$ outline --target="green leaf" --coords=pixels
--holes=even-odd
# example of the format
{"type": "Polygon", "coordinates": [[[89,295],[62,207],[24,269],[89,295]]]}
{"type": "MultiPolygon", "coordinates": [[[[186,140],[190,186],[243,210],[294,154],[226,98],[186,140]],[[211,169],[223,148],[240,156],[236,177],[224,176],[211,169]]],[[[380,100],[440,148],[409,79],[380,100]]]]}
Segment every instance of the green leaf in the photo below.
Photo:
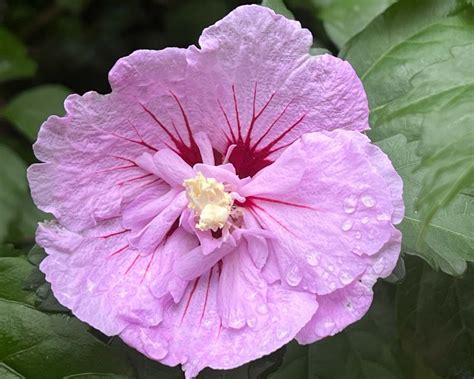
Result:
{"type": "Polygon", "coordinates": [[[26,49],[21,42],[12,34],[4,28],[0,28],[0,82],[20,78],[32,76],[36,70],[36,63],[28,57],[26,49]]]}
{"type": "Polygon", "coordinates": [[[310,50],[310,54],[314,56],[319,55],[327,54],[331,54],[332,56],[332,53],[328,50],[324,48],[314,47],[313,46],[310,50]]]}
{"type": "Polygon", "coordinates": [[[324,26],[329,36],[338,47],[342,46],[354,36],[365,28],[371,21],[385,10],[392,4],[398,0],[313,0],[314,3],[322,9],[319,16],[324,22],[324,26]]]}
{"type": "Polygon", "coordinates": [[[426,260],[434,269],[440,269],[452,275],[460,275],[466,270],[466,261],[474,261],[474,197],[464,194],[459,194],[454,201],[437,213],[426,226],[417,207],[417,198],[422,186],[423,179],[426,175],[426,169],[419,166],[422,159],[415,154],[419,142],[407,143],[405,137],[399,135],[376,143],[382,150],[389,155],[395,168],[404,180],[404,186],[405,218],[400,226],[403,237],[403,249],[406,253],[419,256],[426,260]]]}
{"type": "Polygon", "coordinates": [[[4,241],[8,233],[10,225],[15,221],[18,215],[18,209],[20,208],[22,200],[27,196],[26,171],[25,164],[16,154],[6,146],[0,145],[0,162],[2,162],[0,166],[0,176],[2,179],[2,183],[0,186],[0,243],[4,241]]]}
{"type": "Polygon", "coordinates": [[[386,283],[379,283],[375,288],[375,297],[371,308],[364,318],[333,337],[326,338],[309,346],[309,377],[346,379],[357,378],[365,379],[382,378],[386,379],[397,378],[406,378],[400,365],[401,352],[396,331],[395,307],[394,298],[395,294],[394,287],[386,283]]]}
{"type": "Polygon", "coordinates": [[[72,92],[65,87],[60,85],[43,85],[26,91],[14,98],[2,111],[2,115],[18,128],[31,141],[35,140],[40,126],[46,119],[49,115],[60,115],[64,114],[63,104],[66,97],[72,92]]]}
{"type": "Polygon", "coordinates": [[[299,378],[308,378],[308,346],[299,345],[295,340],[286,345],[286,350],[284,355],[282,364],[277,371],[269,375],[267,379],[276,379],[299,378]]]}
{"type": "Polygon", "coordinates": [[[6,241],[13,242],[32,243],[37,222],[48,217],[47,215],[37,209],[33,204],[28,190],[26,178],[26,165],[16,153],[6,146],[0,144],[0,176],[2,180],[0,187],[0,243],[6,241]]]}
{"type": "Polygon", "coordinates": [[[423,85],[436,88],[439,84],[442,88],[446,78],[440,79],[439,73],[450,73],[449,80],[455,83],[458,90],[451,96],[445,96],[446,100],[437,111],[426,115],[423,125],[418,153],[422,158],[421,166],[428,171],[423,180],[422,194],[419,200],[420,207],[424,214],[425,223],[428,223],[438,210],[453,200],[456,195],[463,190],[474,185],[474,73],[471,63],[474,58],[474,44],[460,48],[452,48],[452,57],[445,61],[431,66],[418,75],[424,77],[423,85]]]}
{"type": "Polygon", "coordinates": [[[137,377],[126,356],[120,349],[106,345],[88,332],[89,327],[76,319],[65,315],[47,315],[32,308],[32,293],[21,290],[21,284],[32,266],[24,258],[0,258],[0,316],[0,374],[7,373],[5,377],[20,375],[26,378],[31,379],[74,377],[91,378],[95,377],[128,379],[137,377]]]}
{"type": "Polygon", "coordinates": [[[386,278],[384,280],[390,283],[395,284],[403,280],[406,274],[406,269],[405,262],[403,256],[400,256],[397,262],[396,266],[391,274],[386,278]]]}
{"type": "Polygon", "coordinates": [[[402,226],[405,247],[408,253],[423,256],[435,269],[440,268],[447,273],[459,275],[466,269],[466,261],[474,260],[472,236],[472,214],[469,207],[471,200],[468,195],[460,193],[473,184],[472,133],[474,83],[472,79],[472,60],[474,56],[474,30],[472,23],[474,12],[472,8],[457,0],[400,0],[353,39],[341,53],[342,57],[349,60],[362,79],[368,95],[371,111],[370,120],[372,128],[368,135],[376,142],[401,133],[411,142],[421,140],[421,144],[407,145],[409,149],[402,157],[390,142],[385,150],[393,160],[410,159],[410,167],[403,166],[407,215],[402,226]],[[423,158],[422,163],[413,155],[416,150],[423,158]]]}
{"type": "Polygon", "coordinates": [[[437,375],[446,378],[469,378],[474,376],[474,309],[473,305],[474,291],[474,268],[471,264],[463,278],[454,278],[444,274],[435,272],[420,261],[410,258],[407,267],[407,276],[404,282],[397,290],[397,296],[399,324],[403,347],[412,356],[417,356],[429,364],[437,375]]]}
{"type": "MultiPolygon", "coordinates": [[[[26,259],[19,257],[4,257],[0,259],[0,299],[13,301],[30,305],[34,305],[35,294],[31,292],[22,289],[23,279],[32,272],[33,267],[26,259]]],[[[2,251],[5,247],[1,247],[2,251]]]]}
{"type": "Polygon", "coordinates": [[[456,0],[403,0],[394,5],[386,12],[373,21],[364,31],[354,38],[340,54],[351,63],[363,81],[368,96],[371,113],[371,125],[373,129],[370,133],[371,139],[378,140],[402,133],[410,140],[419,139],[425,116],[464,92],[463,86],[470,78],[455,73],[453,70],[429,71],[429,66],[451,59],[454,47],[471,45],[474,37],[474,29],[472,25],[473,10],[460,7],[456,0]],[[420,74],[425,68],[429,74],[420,74]],[[432,86],[431,80],[437,84],[432,86]]]}
{"type": "Polygon", "coordinates": [[[288,10],[283,0],[263,0],[261,4],[261,5],[269,8],[273,10],[275,13],[280,14],[288,18],[289,19],[294,20],[295,18],[292,12],[288,10]]]}

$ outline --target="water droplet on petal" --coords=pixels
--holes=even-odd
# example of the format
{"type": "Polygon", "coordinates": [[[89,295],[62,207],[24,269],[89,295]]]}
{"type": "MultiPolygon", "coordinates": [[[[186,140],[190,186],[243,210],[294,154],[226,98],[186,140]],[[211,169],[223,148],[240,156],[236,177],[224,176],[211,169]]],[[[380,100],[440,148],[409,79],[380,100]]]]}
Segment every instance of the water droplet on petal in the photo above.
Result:
{"type": "Polygon", "coordinates": [[[391,219],[391,217],[387,214],[382,213],[382,214],[377,215],[376,218],[377,220],[382,221],[390,221],[391,219]]]}
{"type": "Polygon", "coordinates": [[[331,321],[325,321],[323,325],[326,330],[327,328],[327,333],[331,333],[334,329],[335,327],[335,323],[331,321]]]}
{"type": "Polygon", "coordinates": [[[334,272],[334,266],[330,265],[328,266],[328,270],[332,272],[333,270],[334,272]]]}
{"type": "Polygon", "coordinates": [[[369,217],[364,217],[361,219],[361,223],[363,224],[367,224],[369,221],[369,217]]]}
{"type": "Polygon", "coordinates": [[[257,322],[257,318],[253,316],[247,319],[247,324],[250,328],[254,328],[256,326],[257,322]]]}
{"type": "Polygon", "coordinates": [[[353,224],[353,221],[349,219],[345,220],[342,224],[341,227],[343,231],[348,231],[352,228],[353,224]]]}
{"type": "Polygon", "coordinates": [[[255,300],[256,296],[257,298],[257,293],[253,291],[251,291],[247,293],[246,294],[247,299],[251,301],[255,300]]]}
{"type": "Polygon", "coordinates": [[[242,328],[246,323],[246,319],[242,317],[238,317],[236,316],[235,318],[231,318],[229,321],[229,326],[233,328],[238,329],[242,328]]]}
{"type": "Polygon", "coordinates": [[[284,339],[288,334],[288,331],[286,330],[278,330],[277,333],[277,338],[280,340],[284,339]]]}
{"type": "Polygon", "coordinates": [[[362,202],[367,208],[371,208],[376,205],[376,201],[372,196],[368,195],[363,195],[361,199],[362,202]]]}
{"type": "Polygon", "coordinates": [[[286,280],[289,285],[294,287],[301,283],[301,279],[302,281],[302,276],[298,267],[297,265],[293,266],[287,271],[286,276],[286,280]]]}
{"type": "Polygon", "coordinates": [[[335,290],[337,286],[335,282],[331,282],[329,285],[329,286],[331,290],[335,290]]]}
{"type": "Polygon", "coordinates": [[[307,253],[306,258],[307,261],[309,265],[314,266],[316,266],[318,263],[319,258],[318,257],[317,253],[313,252],[309,252],[311,253],[307,253]]]}
{"type": "Polygon", "coordinates": [[[378,275],[382,273],[385,267],[385,261],[384,257],[380,257],[375,263],[373,266],[373,268],[374,272],[378,275]]]}
{"type": "Polygon", "coordinates": [[[344,201],[344,205],[343,203],[344,209],[344,210],[347,214],[351,214],[352,213],[356,210],[358,198],[354,195],[349,195],[344,201]]]}
{"type": "Polygon", "coordinates": [[[342,273],[341,274],[339,279],[343,285],[347,285],[351,283],[353,279],[350,275],[344,272],[342,273]]]}
{"type": "Polygon", "coordinates": [[[257,306],[257,312],[263,315],[267,314],[268,312],[268,306],[265,304],[259,304],[261,305],[257,306]]]}
{"type": "Polygon", "coordinates": [[[359,240],[361,238],[361,234],[358,230],[355,234],[355,238],[359,240]]]}
{"type": "Polygon", "coordinates": [[[329,276],[330,275],[326,272],[325,271],[322,275],[323,280],[324,279],[327,279],[329,276]]]}

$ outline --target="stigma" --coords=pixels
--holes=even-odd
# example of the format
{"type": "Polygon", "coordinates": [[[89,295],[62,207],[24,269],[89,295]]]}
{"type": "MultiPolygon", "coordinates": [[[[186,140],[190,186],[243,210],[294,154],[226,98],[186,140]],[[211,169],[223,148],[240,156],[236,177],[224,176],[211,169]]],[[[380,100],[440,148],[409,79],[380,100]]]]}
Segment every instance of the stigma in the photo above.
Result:
{"type": "Polygon", "coordinates": [[[187,207],[193,210],[198,220],[196,224],[196,228],[202,231],[211,230],[215,232],[219,229],[223,228],[232,212],[233,200],[230,194],[224,190],[224,184],[217,181],[213,178],[207,178],[200,173],[193,178],[184,180],[183,185],[186,190],[186,194],[189,202],[187,207]]]}

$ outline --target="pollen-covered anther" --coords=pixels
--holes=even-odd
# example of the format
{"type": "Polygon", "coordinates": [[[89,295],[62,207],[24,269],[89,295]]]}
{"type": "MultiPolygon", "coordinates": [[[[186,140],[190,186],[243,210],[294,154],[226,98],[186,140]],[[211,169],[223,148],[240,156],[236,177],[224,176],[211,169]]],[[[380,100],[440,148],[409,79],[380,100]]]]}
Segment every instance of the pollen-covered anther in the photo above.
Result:
{"type": "Polygon", "coordinates": [[[184,180],[183,185],[186,189],[187,198],[189,202],[188,207],[193,209],[198,220],[196,224],[196,228],[203,231],[211,230],[214,231],[224,227],[231,213],[233,202],[231,195],[224,190],[224,185],[213,178],[205,178],[201,172],[196,177],[184,180]]]}

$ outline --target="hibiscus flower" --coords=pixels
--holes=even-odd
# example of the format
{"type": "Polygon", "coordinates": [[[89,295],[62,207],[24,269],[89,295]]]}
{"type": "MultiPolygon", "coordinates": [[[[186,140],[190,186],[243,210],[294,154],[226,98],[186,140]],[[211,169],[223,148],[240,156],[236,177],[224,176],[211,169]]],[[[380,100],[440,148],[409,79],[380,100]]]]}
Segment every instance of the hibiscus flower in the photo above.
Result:
{"type": "Polygon", "coordinates": [[[66,117],[51,117],[42,125],[34,150],[41,163],[30,166],[28,175],[34,201],[41,210],[52,213],[57,221],[39,224],[37,241],[49,255],[40,265],[58,300],[82,320],[110,336],[116,335],[149,357],[171,366],[182,364],[187,377],[194,377],[205,367],[224,369],[236,367],[274,351],[294,338],[301,343],[309,343],[334,334],[362,317],[371,304],[373,283],[392,272],[400,251],[400,234],[394,226],[403,218],[402,183],[386,155],[362,133],[369,128],[367,99],[360,80],[348,63],[329,55],[309,56],[313,38],[308,30],[264,7],[243,5],[203,32],[197,47],[137,51],[118,61],[109,74],[112,93],[103,96],[91,91],[82,96],[70,95],[65,102],[66,117]]]}

